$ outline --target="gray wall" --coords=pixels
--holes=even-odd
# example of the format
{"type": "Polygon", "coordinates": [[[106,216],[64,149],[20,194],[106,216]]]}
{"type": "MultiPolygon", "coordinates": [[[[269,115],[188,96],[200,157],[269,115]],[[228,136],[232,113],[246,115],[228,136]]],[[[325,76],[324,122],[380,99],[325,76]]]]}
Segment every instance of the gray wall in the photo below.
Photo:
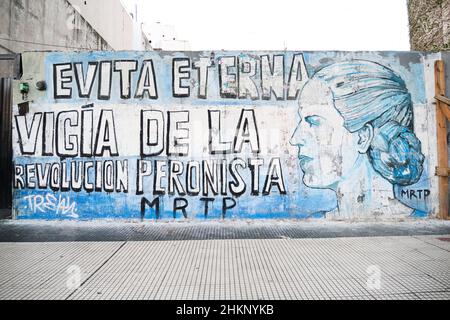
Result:
{"type": "Polygon", "coordinates": [[[75,0],[68,0],[69,3],[80,12],[83,17],[90,23],[93,28],[99,32],[102,36],[111,46],[115,50],[142,50],[140,40],[141,36],[140,32],[136,32],[136,47],[135,45],[133,37],[135,22],[119,0],[97,0],[93,1],[75,0]]]}
{"type": "Polygon", "coordinates": [[[57,51],[92,50],[106,50],[111,48],[107,43],[66,0],[2,0],[0,3],[0,11],[2,14],[0,21],[0,53],[18,53],[26,51],[59,50],[57,51]]]}

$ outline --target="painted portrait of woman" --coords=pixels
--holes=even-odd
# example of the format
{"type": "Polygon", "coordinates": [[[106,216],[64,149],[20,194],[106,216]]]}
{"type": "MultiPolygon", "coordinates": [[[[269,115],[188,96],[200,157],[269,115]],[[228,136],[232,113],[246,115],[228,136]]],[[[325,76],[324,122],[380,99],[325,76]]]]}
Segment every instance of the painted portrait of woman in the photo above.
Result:
{"type": "Polygon", "coordinates": [[[413,211],[394,197],[394,186],[409,186],[419,181],[423,171],[424,156],[421,150],[421,144],[413,131],[413,108],[411,96],[403,79],[390,69],[377,63],[363,60],[353,60],[329,65],[316,72],[303,89],[299,101],[299,112],[300,120],[291,140],[291,144],[298,147],[298,158],[303,177],[303,182],[307,187],[315,189],[332,189],[337,195],[337,209],[327,214],[329,218],[347,219],[379,216],[388,217],[409,216],[413,211]]]}

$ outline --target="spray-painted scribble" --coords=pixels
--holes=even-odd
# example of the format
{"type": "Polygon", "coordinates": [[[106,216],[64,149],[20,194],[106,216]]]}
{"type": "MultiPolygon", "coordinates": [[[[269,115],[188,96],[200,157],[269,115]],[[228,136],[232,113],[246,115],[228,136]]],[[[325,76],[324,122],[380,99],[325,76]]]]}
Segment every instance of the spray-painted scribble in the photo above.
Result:
{"type": "Polygon", "coordinates": [[[47,194],[43,195],[38,195],[28,196],[24,197],[24,201],[28,203],[27,209],[35,213],[44,213],[48,211],[54,212],[56,215],[60,215],[64,217],[74,218],[78,218],[77,209],[77,203],[72,201],[68,195],[64,197],[61,195],[58,197],[52,194],[47,194]]]}

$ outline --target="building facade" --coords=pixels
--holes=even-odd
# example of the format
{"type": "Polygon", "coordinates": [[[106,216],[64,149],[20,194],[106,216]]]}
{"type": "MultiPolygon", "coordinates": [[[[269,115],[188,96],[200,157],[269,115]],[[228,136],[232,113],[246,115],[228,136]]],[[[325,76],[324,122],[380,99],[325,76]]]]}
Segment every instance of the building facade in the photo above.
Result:
{"type": "Polygon", "coordinates": [[[97,0],[93,1],[75,0],[67,0],[91,25],[110,45],[115,51],[126,50],[151,50],[150,44],[142,30],[142,24],[138,21],[137,12],[129,13],[120,0],[97,0]],[[106,17],[114,17],[112,20],[106,17]]]}

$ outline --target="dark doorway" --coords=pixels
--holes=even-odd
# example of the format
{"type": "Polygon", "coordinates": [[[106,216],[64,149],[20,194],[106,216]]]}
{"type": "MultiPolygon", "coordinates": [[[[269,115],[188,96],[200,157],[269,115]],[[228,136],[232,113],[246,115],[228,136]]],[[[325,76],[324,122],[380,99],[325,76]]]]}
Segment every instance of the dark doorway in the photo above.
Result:
{"type": "Polygon", "coordinates": [[[11,215],[12,193],[12,183],[11,179],[12,175],[12,130],[11,126],[12,108],[12,80],[9,78],[0,78],[0,218],[7,218],[11,215]]]}

